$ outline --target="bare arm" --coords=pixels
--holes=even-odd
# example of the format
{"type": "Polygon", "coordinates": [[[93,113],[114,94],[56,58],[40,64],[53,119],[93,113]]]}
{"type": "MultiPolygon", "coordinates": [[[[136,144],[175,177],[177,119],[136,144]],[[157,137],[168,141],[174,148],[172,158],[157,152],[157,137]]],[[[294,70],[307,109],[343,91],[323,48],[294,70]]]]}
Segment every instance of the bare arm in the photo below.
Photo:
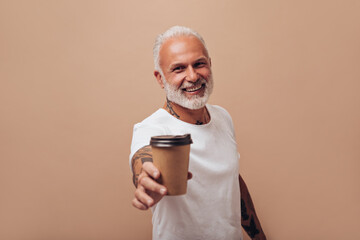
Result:
{"type": "Polygon", "coordinates": [[[136,187],[137,187],[140,173],[141,173],[143,163],[148,162],[153,162],[152,157],[152,155],[151,146],[147,145],[149,146],[145,146],[137,151],[132,158],[131,162],[133,175],[133,182],[135,186],[136,187]]]}
{"type": "MultiPolygon", "coordinates": [[[[159,179],[161,174],[159,170],[154,166],[153,162],[152,151],[151,146],[147,145],[137,151],[132,158],[131,162],[133,174],[133,182],[136,188],[135,192],[135,196],[132,202],[133,206],[141,210],[146,210],[150,207],[154,205],[162,199],[164,195],[166,195],[167,191],[166,187],[162,185],[157,182],[159,179]]],[[[192,174],[188,171],[188,179],[192,179],[192,174]]]]}
{"type": "Polygon", "coordinates": [[[247,187],[241,176],[239,174],[239,179],[241,195],[241,224],[243,228],[247,233],[251,239],[258,240],[266,240],[266,237],[261,227],[260,222],[256,214],[254,206],[250,195],[247,187]]]}
{"type": "Polygon", "coordinates": [[[133,174],[133,182],[136,187],[135,193],[135,197],[132,202],[133,206],[141,210],[146,210],[150,207],[157,203],[166,193],[166,188],[155,181],[160,178],[160,173],[158,169],[153,165],[151,146],[145,146],[137,151],[132,158],[131,162],[133,174]]]}

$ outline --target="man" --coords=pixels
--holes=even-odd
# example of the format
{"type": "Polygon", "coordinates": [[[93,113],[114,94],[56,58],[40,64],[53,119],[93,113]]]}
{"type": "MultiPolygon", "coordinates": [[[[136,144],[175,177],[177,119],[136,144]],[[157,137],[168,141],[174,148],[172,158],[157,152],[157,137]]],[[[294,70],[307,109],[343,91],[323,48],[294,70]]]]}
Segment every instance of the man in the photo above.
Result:
{"type": "Polygon", "coordinates": [[[232,121],[230,116],[222,107],[206,104],[213,88],[213,82],[211,68],[211,61],[203,39],[199,34],[188,28],[175,26],[158,36],[154,48],[155,76],[161,87],[165,89],[167,99],[163,107],[134,127],[130,158],[133,174],[133,180],[136,187],[135,196],[132,202],[133,206],[144,211],[151,206],[153,214],[153,239],[189,240],[196,239],[243,239],[240,224],[252,239],[266,239],[256,215],[252,201],[245,184],[238,172],[238,155],[232,121]],[[152,155],[149,143],[151,136],[164,135],[181,135],[190,133],[193,140],[190,156],[187,194],[179,196],[166,196],[167,188],[157,182],[161,174],[157,168],[152,164],[152,155]]]}

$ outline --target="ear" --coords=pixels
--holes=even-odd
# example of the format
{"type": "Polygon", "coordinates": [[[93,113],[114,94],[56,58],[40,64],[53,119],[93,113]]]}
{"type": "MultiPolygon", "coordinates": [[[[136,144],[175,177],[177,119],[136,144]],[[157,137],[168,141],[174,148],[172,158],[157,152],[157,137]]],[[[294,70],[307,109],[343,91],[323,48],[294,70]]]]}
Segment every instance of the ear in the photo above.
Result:
{"type": "Polygon", "coordinates": [[[159,71],[154,70],[156,71],[154,71],[154,76],[155,76],[157,81],[161,87],[162,88],[164,88],[163,79],[162,81],[162,76],[159,71]]]}
{"type": "Polygon", "coordinates": [[[211,62],[211,58],[209,56],[209,64],[210,68],[212,64],[211,62]]]}

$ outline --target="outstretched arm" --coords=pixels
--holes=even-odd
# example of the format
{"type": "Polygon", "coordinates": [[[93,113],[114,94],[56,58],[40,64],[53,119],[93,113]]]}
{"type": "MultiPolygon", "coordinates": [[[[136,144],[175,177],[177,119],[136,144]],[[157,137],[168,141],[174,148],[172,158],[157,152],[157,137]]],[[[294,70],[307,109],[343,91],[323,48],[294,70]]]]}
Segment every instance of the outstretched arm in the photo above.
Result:
{"type": "Polygon", "coordinates": [[[266,240],[266,237],[261,227],[260,222],[256,214],[254,206],[250,195],[247,187],[244,181],[240,175],[239,174],[239,179],[241,195],[241,224],[243,228],[247,233],[251,239],[256,240],[266,240]]]}
{"type": "Polygon", "coordinates": [[[132,202],[133,206],[141,210],[145,210],[157,203],[166,193],[166,188],[155,181],[161,176],[159,170],[153,165],[152,154],[151,146],[145,146],[137,151],[132,158],[131,162],[133,174],[133,182],[136,187],[134,200],[133,198],[132,202]]]}
{"type": "MultiPolygon", "coordinates": [[[[154,166],[153,161],[152,150],[150,145],[145,146],[137,151],[132,158],[131,163],[133,174],[133,182],[136,188],[135,192],[135,196],[132,201],[132,205],[137,208],[141,210],[146,210],[160,201],[167,192],[166,187],[162,185],[157,182],[161,175],[160,171],[154,166]]],[[[192,174],[188,171],[188,180],[192,178],[192,174]]]]}
{"type": "Polygon", "coordinates": [[[134,155],[131,160],[131,164],[133,176],[133,182],[135,186],[136,187],[137,187],[140,174],[142,171],[142,167],[143,163],[148,162],[153,162],[151,146],[147,145],[137,151],[134,155]]]}

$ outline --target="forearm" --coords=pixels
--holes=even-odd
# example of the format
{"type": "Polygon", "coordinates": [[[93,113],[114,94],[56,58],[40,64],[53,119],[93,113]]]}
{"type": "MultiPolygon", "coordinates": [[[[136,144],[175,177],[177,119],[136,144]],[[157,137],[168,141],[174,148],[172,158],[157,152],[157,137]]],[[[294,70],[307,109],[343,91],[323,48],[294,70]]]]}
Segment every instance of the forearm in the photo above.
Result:
{"type": "Polygon", "coordinates": [[[167,191],[165,187],[161,185],[157,182],[160,176],[159,170],[153,165],[152,160],[152,150],[150,146],[145,146],[137,151],[132,158],[131,164],[133,173],[133,181],[136,188],[133,201],[132,202],[133,206],[141,210],[146,210],[154,205],[161,200],[167,191]]]}
{"type": "Polygon", "coordinates": [[[241,176],[239,174],[239,179],[241,195],[241,224],[244,229],[247,233],[251,239],[260,240],[266,240],[266,237],[261,227],[260,222],[256,214],[255,210],[250,194],[246,185],[241,176]]]}
{"type": "Polygon", "coordinates": [[[142,166],[144,162],[152,162],[152,153],[151,146],[149,145],[147,145],[137,151],[132,158],[131,162],[133,177],[133,182],[136,188],[138,184],[138,179],[140,174],[142,170],[142,166]]]}

